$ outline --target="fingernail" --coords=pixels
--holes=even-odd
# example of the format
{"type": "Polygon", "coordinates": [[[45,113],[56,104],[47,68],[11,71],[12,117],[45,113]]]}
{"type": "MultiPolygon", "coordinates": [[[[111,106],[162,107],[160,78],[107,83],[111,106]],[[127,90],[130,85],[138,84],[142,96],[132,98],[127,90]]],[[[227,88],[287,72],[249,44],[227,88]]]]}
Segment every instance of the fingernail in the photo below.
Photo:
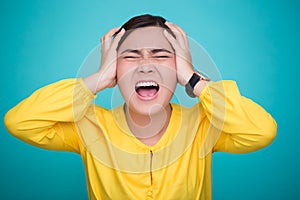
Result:
{"type": "Polygon", "coordinates": [[[169,35],[170,34],[165,28],[163,32],[165,35],[169,35]]]}

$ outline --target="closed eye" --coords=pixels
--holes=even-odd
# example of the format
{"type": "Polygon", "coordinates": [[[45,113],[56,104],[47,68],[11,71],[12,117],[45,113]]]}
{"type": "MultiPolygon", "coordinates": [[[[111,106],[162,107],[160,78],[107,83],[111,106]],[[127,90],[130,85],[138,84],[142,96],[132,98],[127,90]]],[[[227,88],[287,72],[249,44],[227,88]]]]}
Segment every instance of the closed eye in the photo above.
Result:
{"type": "Polygon", "coordinates": [[[152,55],[153,58],[162,59],[172,58],[173,57],[173,53],[167,50],[163,49],[154,49],[151,51],[152,55]]]}
{"type": "Polygon", "coordinates": [[[154,58],[170,58],[170,56],[163,55],[161,56],[154,56],[154,58]]]}
{"type": "Polygon", "coordinates": [[[136,56],[123,56],[123,58],[128,59],[138,59],[140,57],[136,56]]]}

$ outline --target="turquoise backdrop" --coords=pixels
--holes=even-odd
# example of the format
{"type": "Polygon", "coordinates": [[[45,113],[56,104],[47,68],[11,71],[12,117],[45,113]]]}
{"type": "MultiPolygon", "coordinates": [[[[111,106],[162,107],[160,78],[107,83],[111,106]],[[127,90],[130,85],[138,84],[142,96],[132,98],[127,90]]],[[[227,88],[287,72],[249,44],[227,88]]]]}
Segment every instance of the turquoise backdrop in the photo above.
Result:
{"type": "MultiPolygon", "coordinates": [[[[237,81],[242,94],[255,100],[274,116],[278,124],[278,136],[270,146],[257,152],[244,155],[235,155],[223,153],[214,153],[213,164],[213,200],[263,200],[300,199],[299,183],[300,175],[299,143],[300,137],[299,124],[299,100],[300,34],[300,2],[296,0],[277,1],[273,0],[200,0],[188,1],[128,0],[124,1],[94,0],[85,1],[65,0],[29,0],[25,1],[3,0],[1,4],[0,34],[1,46],[1,97],[0,109],[2,120],[5,113],[20,101],[42,86],[61,79],[77,76],[79,68],[86,57],[94,47],[98,45],[100,37],[111,28],[119,26],[131,17],[139,14],[148,13],[160,15],[179,25],[195,40],[205,48],[218,67],[223,79],[233,79],[237,81]]],[[[43,150],[28,145],[11,136],[2,123],[0,127],[0,200],[28,199],[33,200],[80,200],[87,199],[87,194],[84,170],[79,155],[43,150]]],[[[105,106],[110,104],[109,99],[99,103],[105,106]]]]}

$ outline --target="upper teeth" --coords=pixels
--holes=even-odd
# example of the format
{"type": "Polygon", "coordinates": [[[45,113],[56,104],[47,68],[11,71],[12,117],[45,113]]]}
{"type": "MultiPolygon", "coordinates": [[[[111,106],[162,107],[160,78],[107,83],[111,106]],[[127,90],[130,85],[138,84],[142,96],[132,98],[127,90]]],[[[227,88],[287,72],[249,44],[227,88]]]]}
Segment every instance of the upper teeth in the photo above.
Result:
{"type": "Polygon", "coordinates": [[[137,87],[143,87],[152,86],[156,86],[154,87],[158,86],[157,83],[156,83],[152,81],[147,81],[149,82],[138,82],[136,86],[137,87]]]}

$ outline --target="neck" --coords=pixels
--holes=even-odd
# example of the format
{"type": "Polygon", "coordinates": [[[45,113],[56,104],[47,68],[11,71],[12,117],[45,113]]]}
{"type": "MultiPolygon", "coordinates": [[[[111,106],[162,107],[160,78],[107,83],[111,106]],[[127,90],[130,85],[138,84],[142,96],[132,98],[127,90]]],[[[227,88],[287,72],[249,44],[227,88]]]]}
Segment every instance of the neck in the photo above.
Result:
{"type": "Polygon", "coordinates": [[[125,113],[127,122],[129,127],[131,131],[135,136],[138,139],[144,144],[152,146],[156,144],[163,135],[167,128],[171,115],[172,110],[171,105],[169,105],[164,108],[158,109],[160,110],[153,114],[144,115],[133,111],[127,106],[125,106],[125,113]]]}

